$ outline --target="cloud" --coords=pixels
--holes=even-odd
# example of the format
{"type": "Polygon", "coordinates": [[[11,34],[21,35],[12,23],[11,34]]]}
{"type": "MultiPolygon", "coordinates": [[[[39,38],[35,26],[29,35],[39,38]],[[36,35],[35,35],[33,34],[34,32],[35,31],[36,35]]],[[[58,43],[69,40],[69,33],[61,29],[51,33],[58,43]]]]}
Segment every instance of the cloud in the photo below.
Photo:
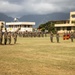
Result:
{"type": "Polygon", "coordinates": [[[0,0],[0,12],[2,12],[14,17],[19,17],[24,15],[33,14],[48,14],[58,12],[67,12],[74,11],[75,9],[74,4],[75,6],[75,4],[74,0],[0,0]]]}

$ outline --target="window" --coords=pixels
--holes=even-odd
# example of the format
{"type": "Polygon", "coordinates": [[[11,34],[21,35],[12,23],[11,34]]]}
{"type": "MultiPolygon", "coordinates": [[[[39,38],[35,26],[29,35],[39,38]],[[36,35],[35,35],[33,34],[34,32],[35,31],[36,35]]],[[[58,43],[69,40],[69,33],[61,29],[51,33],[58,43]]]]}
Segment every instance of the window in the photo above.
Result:
{"type": "Polygon", "coordinates": [[[73,21],[71,22],[75,24],[75,21],[73,21]]]}
{"type": "Polygon", "coordinates": [[[67,30],[71,30],[71,27],[67,27],[67,30]]]}
{"type": "Polygon", "coordinates": [[[75,15],[72,15],[72,18],[75,18],[75,15]]]}
{"type": "Polygon", "coordinates": [[[27,26],[30,27],[30,25],[27,26]]]}
{"type": "Polygon", "coordinates": [[[62,30],[65,30],[65,27],[62,27],[62,30]]]}
{"type": "Polygon", "coordinates": [[[60,27],[57,27],[57,30],[60,30],[60,27]]]}
{"type": "Polygon", "coordinates": [[[26,25],[23,26],[26,27],[26,25]]]}

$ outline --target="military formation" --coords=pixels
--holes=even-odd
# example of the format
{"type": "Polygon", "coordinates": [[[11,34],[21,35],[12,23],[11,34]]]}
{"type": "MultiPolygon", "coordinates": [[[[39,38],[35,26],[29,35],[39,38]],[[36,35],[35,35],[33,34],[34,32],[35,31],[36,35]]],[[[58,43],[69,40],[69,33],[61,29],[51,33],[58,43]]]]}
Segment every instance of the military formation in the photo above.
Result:
{"type": "Polygon", "coordinates": [[[18,33],[19,37],[47,37],[47,33],[41,32],[30,32],[26,31],[24,32],[20,32],[18,33]]]}
{"type": "MultiPolygon", "coordinates": [[[[2,32],[2,29],[0,29],[0,44],[5,44],[3,45],[10,44],[11,44],[12,40],[13,37],[14,41],[14,44],[16,44],[17,40],[17,36],[22,37],[47,37],[47,33],[41,32],[27,32],[29,31],[23,32],[18,32],[19,28],[16,32],[13,33],[9,32],[7,32],[7,29],[5,27],[5,32],[2,32]]],[[[63,40],[67,39],[71,39],[71,42],[73,42],[73,40],[75,37],[75,32],[70,32],[72,33],[64,33],[63,38],[63,40]]],[[[53,40],[55,35],[56,39],[56,42],[59,43],[60,41],[60,36],[58,32],[55,33],[57,34],[53,34],[53,32],[50,32],[50,40],[53,44],[54,40],[53,40]]]]}
{"type": "Polygon", "coordinates": [[[14,44],[16,44],[17,40],[17,32],[11,33],[12,32],[7,32],[6,28],[4,33],[3,31],[2,33],[2,29],[0,29],[0,45],[1,45],[5,44],[3,45],[10,44],[11,44],[12,38],[14,39],[14,44]]]}

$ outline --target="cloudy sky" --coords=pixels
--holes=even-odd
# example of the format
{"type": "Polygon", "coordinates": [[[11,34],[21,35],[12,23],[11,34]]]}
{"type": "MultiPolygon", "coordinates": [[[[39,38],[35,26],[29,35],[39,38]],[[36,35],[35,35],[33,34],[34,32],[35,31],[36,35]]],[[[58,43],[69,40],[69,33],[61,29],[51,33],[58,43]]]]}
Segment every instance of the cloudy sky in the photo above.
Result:
{"type": "Polygon", "coordinates": [[[0,0],[0,12],[1,12],[13,17],[20,17],[24,15],[35,14],[42,14],[40,15],[44,14],[47,14],[59,12],[66,12],[75,11],[75,1],[73,0],[0,0]]]}

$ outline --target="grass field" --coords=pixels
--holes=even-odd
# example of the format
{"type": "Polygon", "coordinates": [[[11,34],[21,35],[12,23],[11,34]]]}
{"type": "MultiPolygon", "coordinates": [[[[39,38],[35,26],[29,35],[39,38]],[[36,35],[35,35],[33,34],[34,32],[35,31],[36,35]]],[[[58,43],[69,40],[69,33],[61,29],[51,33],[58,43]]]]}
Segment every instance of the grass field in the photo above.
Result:
{"type": "Polygon", "coordinates": [[[69,40],[63,40],[61,37],[60,39],[60,43],[56,43],[56,39],[54,37],[54,43],[51,43],[49,39],[49,37],[47,37],[41,38],[43,37],[37,38],[20,38],[18,37],[17,45],[16,43],[14,46],[12,41],[12,45],[0,45],[0,75],[75,75],[75,39],[74,42],[72,42],[69,40]]]}

